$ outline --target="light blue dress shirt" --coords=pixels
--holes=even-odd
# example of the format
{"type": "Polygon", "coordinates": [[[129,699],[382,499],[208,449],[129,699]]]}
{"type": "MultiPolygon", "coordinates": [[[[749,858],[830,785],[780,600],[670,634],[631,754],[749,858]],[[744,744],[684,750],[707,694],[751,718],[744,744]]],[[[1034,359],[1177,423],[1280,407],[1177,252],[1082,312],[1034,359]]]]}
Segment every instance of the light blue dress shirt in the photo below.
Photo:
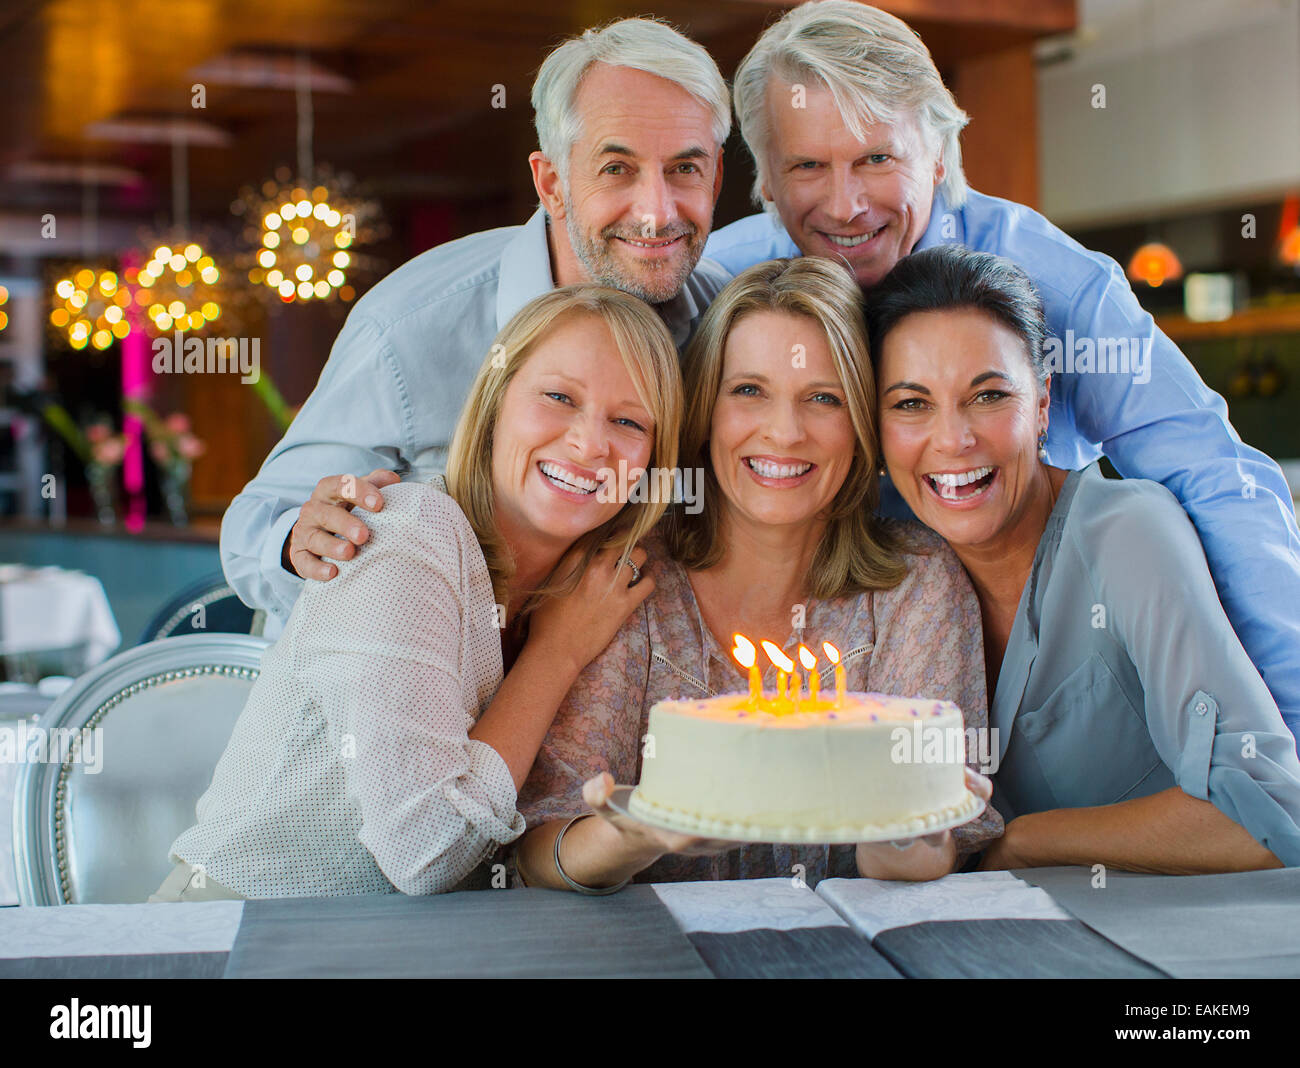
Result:
{"type": "MultiPolygon", "coordinates": [[[[1048,463],[1077,471],[1104,453],[1123,477],[1157,480],[1175,495],[1196,526],[1223,606],[1244,647],[1259,670],[1293,735],[1300,734],[1300,537],[1290,491],[1276,462],[1243,442],[1229,422],[1225,401],[1203,383],[1191,364],[1142,309],[1117,262],[1083,247],[1038,213],[1022,205],[971,191],[963,208],[952,210],[936,195],[929,224],[915,251],[950,242],[1009,258],[1030,274],[1044,302],[1048,333],[1061,343],[1061,366],[1052,379],[1048,463]],[[1150,352],[1147,368],[1126,373],[1078,369],[1098,362],[1081,363],[1083,338],[1096,350],[1098,339],[1135,339],[1150,352]]],[[[801,255],[776,218],[760,213],[723,228],[710,237],[705,252],[734,274],[766,259],[801,255]]],[[[902,502],[891,492],[895,512],[902,502]]],[[[1108,368],[1122,363],[1107,357],[1108,368]]]]}
{"type": "MultiPolygon", "coordinates": [[[[539,209],[526,224],[473,234],[424,252],[385,277],[359,300],[350,313],[313,392],[256,476],[231,503],[222,522],[220,548],[225,577],[246,605],[267,610],[267,637],[279,634],[304,582],[281,566],[282,546],[303,505],[322,477],[350,473],[362,476],[377,468],[394,469],[406,480],[425,480],[445,469],[446,449],[472,382],[500,329],[528,302],[553,288],[545,213],[539,209]]],[[[719,266],[702,259],[677,298],[658,307],[679,349],[685,345],[703,311],[729,279],[719,266]]]]}
{"type": "Polygon", "coordinates": [[[1300,866],[1300,766],[1293,738],[1219,604],[1197,533],[1169,490],[1146,479],[1106,480],[1095,464],[1067,475],[1042,536],[1015,616],[989,710],[1000,756],[993,803],[1006,819],[1043,810],[1107,805],[1154,794],[1176,786],[1192,797],[1211,802],[1289,866],[1300,866]]]}

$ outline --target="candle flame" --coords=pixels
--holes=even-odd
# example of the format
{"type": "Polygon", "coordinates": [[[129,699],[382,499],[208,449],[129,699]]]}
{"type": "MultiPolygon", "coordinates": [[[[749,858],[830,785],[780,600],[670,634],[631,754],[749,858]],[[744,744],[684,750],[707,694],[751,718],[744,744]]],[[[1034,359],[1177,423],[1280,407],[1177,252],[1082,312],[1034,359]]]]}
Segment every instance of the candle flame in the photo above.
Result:
{"type": "Polygon", "coordinates": [[[798,648],[798,656],[805,669],[811,671],[815,668],[817,661],[815,655],[802,644],[798,648]]]}
{"type": "Polygon", "coordinates": [[[793,660],[784,654],[782,650],[770,641],[762,640],[761,644],[767,656],[778,669],[787,673],[793,670],[794,666],[793,660]]]}
{"type": "Polygon", "coordinates": [[[733,635],[735,646],[732,651],[732,655],[743,668],[750,668],[756,663],[756,649],[753,643],[743,635],[738,633],[733,635]]]}
{"type": "Polygon", "coordinates": [[[837,648],[828,641],[823,641],[823,648],[827,656],[830,660],[832,664],[838,665],[840,662],[840,654],[837,648]]]}

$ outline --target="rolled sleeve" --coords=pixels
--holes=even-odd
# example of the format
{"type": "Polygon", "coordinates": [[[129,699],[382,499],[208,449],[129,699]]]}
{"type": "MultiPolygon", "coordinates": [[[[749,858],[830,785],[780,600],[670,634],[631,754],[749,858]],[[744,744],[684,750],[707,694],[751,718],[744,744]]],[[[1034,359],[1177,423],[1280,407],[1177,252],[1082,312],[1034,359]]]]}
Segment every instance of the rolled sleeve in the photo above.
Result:
{"type": "Polygon", "coordinates": [[[1128,653],[1140,679],[1147,727],[1159,756],[1187,795],[1211,802],[1289,866],[1300,864],[1300,766],[1293,737],[1263,681],[1245,652],[1220,604],[1195,529],[1169,492],[1146,483],[1121,483],[1115,509],[1097,511],[1090,533],[1080,533],[1081,543],[1095,567],[1098,600],[1110,608],[1113,631],[1128,653]]]}
{"type": "Polygon", "coordinates": [[[516,809],[517,797],[512,775],[507,764],[497,751],[488,744],[470,739],[467,748],[470,761],[467,773],[445,787],[444,794],[453,808],[490,843],[505,844],[520,836],[525,828],[524,818],[516,809]]]}

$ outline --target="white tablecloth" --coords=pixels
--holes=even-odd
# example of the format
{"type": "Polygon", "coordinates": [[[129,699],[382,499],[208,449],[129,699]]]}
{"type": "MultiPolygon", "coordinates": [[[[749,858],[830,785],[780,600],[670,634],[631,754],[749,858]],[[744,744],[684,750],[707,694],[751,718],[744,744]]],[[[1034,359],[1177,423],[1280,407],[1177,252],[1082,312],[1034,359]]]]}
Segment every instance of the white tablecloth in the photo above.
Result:
{"type": "Polygon", "coordinates": [[[84,644],[86,649],[85,669],[103,661],[121,643],[121,636],[102,585],[97,578],[80,572],[51,567],[36,569],[4,564],[0,569],[0,652],[7,655],[63,649],[84,644]]]}

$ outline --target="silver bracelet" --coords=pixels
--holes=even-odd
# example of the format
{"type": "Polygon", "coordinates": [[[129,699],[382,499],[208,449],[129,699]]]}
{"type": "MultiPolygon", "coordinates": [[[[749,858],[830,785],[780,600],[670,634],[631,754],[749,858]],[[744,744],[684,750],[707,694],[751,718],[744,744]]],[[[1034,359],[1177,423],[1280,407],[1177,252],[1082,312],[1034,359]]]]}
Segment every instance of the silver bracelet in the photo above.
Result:
{"type": "Polygon", "coordinates": [[[596,815],[593,813],[586,813],[573,817],[560,831],[555,840],[553,853],[555,869],[561,878],[570,889],[586,895],[597,896],[609,895],[618,892],[630,882],[630,878],[610,887],[600,888],[593,888],[582,885],[571,878],[564,870],[560,862],[560,847],[564,836],[572,825],[580,820],[596,815]]]}

